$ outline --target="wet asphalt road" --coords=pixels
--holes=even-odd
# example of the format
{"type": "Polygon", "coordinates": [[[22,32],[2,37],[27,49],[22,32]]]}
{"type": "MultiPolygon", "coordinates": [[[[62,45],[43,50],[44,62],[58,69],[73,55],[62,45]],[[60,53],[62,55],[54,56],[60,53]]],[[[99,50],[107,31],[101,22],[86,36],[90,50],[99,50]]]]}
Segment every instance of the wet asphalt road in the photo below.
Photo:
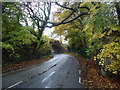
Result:
{"type": "Polygon", "coordinates": [[[60,54],[56,55],[51,59],[50,60],[43,63],[34,65],[24,68],[17,70],[16,71],[3,74],[2,79],[2,87],[3,89],[14,88],[83,88],[83,87],[80,83],[81,78],[79,76],[80,72],[79,71],[79,65],[76,59],[72,56],[67,55],[63,54],[60,54]]]}

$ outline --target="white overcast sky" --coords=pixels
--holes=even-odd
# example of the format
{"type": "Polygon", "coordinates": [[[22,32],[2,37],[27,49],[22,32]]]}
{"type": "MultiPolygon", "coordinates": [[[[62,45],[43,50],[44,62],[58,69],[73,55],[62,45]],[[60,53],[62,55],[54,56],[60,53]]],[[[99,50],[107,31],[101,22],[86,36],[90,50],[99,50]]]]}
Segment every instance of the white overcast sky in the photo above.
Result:
{"type": "MultiPolygon", "coordinates": [[[[45,28],[44,32],[42,33],[45,35],[49,38],[55,39],[56,40],[60,40],[60,36],[55,35],[57,34],[52,35],[53,30],[54,32],[54,27],[50,28],[45,28]]],[[[52,11],[51,12],[50,21],[52,18],[52,14],[58,10],[56,9],[60,7],[58,6],[54,4],[53,4],[51,8],[52,11]]],[[[66,43],[67,45],[68,42],[64,40],[64,37],[62,37],[63,44],[64,43],[66,43]]],[[[29,23],[30,27],[32,24],[28,19],[29,23]]],[[[26,24],[21,22],[22,25],[24,25],[26,24]]],[[[61,4],[62,4],[62,2],[58,2],[61,4]]]]}
{"type": "MultiPolygon", "coordinates": [[[[45,29],[43,34],[47,35],[49,39],[50,38],[57,40],[60,40],[60,36],[54,35],[52,35],[53,30],[54,32],[54,27],[50,28],[47,28],[45,29]]],[[[51,11],[52,9],[50,19],[52,18],[52,13],[56,12],[57,10],[57,8],[60,8],[58,6],[54,4],[55,5],[52,5],[51,11]]],[[[67,44],[68,42],[64,40],[64,37],[62,37],[63,39],[62,38],[63,42],[63,43],[67,44]]],[[[61,4],[63,2],[58,2],[61,4]]]]}
{"type": "MultiPolygon", "coordinates": [[[[51,37],[51,33],[53,32],[54,28],[53,27],[51,28],[47,28],[44,30],[44,34],[48,36],[49,37],[51,37]]],[[[51,13],[50,19],[52,19],[52,13],[56,12],[58,7],[56,6],[58,5],[52,5],[51,10],[52,10],[51,13]]]]}

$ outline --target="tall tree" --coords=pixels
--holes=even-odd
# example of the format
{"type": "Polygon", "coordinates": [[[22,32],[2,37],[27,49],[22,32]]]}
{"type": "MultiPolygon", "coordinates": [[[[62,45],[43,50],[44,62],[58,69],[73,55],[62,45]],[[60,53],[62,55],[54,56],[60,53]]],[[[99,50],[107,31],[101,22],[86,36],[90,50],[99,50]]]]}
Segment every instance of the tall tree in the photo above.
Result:
{"type": "MultiPolygon", "coordinates": [[[[118,5],[118,3],[110,3],[88,2],[84,2],[79,5],[82,7],[87,7],[91,10],[82,9],[73,14],[72,17],[79,15],[79,12],[86,12],[90,15],[84,15],[76,20],[65,25],[62,25],[55,27],[55,31],[59,36],[62,32],[68,41],[69,39],[69,45],[70,45],[72,49],[77,51],[77,53],[81,54],[85,57],[94,59],[92,58],[96,55],[98,56],[94,57],[99,61],[99,64],[103,66],[101,67],[107,70],[105,71],[109,71],[112,73],[119,73],[119,67],[118,62],[119,64],[119,40],[119,32],[120,28],[118,23],[119,21],[118,13],[117,15],[118,9],[116,9],[116,5],[118,5]],[[117,64],[118,66],[118,67],[114,68],[117,64]],[[108,59],[105,59],[106,58],[108,59]]],[[[70,12],[69,10],[64,10],[60,15],[58,14],[54,14],[59,18],[55,21],[59,22],[60,20],[65,18],[70,12]]],[[[69,17],[68,21],[70,19],[69,17]]]]}
{"type": "Polygon", "coordinates": [[[119,23],[120,25],[120,2],[114,4],[116,4],[116,10],[118,17],[119,23]]]}
{"type": "Polygon", "coordinates": [[[80,14],[72,18],[70,17],[76,12],[77,12],[78,9],[84,9],[84,8],[88,10],[90,9],[86,7],[80,7],[80,3],[76,3],[73,8],[72,6],[71,8],[72,4],[73,3],[63,3],[63,5],[61,5],[57,2],[29,2],[27,3],[22,3],[24,7],[24,9],[23,9],[26,14],[27,12],[28,17],[32,19],[32,21],[34,24],[35,25],[36,25],[39,32],[38,36],[38,40],[40,40],[41,37],[45,28],[45,27],[49,27],[49,28],[63,24],[66,24],[75,20],[80,17],[84,15],[88,15],[88,13],[83,13],[85,12],[81,13],[78,13],[80,14]],[[70,10],[70,13],[62,20],[58,22],[53,22],[50,20],[51,8],[51,7],[54,3],[59,6],[63,8],[64,11],[66,9],[70,10]]]}
{"type": "Polygon", "coordinates": [[[23,4],[24,8],[25,9],[23,9],[26,14],[27,14],[30,19],[31,17],[31,19],[33,23],[33,24],[37,26],[38,32],[39,33],[37,37],[38,37],[38,39],[39,41],[41,37],[46,26],[48,21],[49,21],[50,17],[51,6],[51,2],[28,2],[23,4]]]}

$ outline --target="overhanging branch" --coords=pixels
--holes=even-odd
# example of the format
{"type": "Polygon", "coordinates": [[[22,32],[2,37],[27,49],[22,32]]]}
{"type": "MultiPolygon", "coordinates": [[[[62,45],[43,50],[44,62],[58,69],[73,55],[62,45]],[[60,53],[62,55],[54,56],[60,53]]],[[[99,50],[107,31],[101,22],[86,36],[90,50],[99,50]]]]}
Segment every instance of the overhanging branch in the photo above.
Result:
{"type": "Polygon", "coordinates": [[[74,11],[74,10],[75,9],[71,8],[61,5],[57,2],[55,2],[55,4],[63,8],[68,9],[74,11]]]}
{"type": "MultiPolygon", "coordinates": [[[[63,5],[61,5],[57,2],[55,2],[55,4],[63,8],[68,9],[73,11],[77,11],[75,9],[68,7],[67,7],[63,5]]],[[[83,7],[79,7],[80,5],[80,4],[79,2],[78,6],[79,4],[78,8],[85,8],[85,9],[90,10],[89,8],[85,6],[83,7]]]]}
{"type": "Polygon", "coordinates": [[[68,21],[63,21],[65,22],[62,21],[58,23],[50,22],[49,23],[53,25],[50,26],[45,26],[51,28],[54,26],[57,26],[62,24],[66,24],[75,20],[84,15],[90,15],[87,13],[83,13],[79,15],[72,19],[68,21]]]}

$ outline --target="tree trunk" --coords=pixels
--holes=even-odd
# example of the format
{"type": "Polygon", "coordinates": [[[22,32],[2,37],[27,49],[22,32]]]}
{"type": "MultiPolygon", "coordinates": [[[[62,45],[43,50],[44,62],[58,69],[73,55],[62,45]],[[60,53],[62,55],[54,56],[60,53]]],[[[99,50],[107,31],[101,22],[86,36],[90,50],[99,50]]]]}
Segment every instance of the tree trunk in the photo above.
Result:
{"type": "Polygon", "coordinates": [[[118,16],[119,26],[120,24],[120,3],[117,3],[116,6],[116,11],[118,16]]]}

